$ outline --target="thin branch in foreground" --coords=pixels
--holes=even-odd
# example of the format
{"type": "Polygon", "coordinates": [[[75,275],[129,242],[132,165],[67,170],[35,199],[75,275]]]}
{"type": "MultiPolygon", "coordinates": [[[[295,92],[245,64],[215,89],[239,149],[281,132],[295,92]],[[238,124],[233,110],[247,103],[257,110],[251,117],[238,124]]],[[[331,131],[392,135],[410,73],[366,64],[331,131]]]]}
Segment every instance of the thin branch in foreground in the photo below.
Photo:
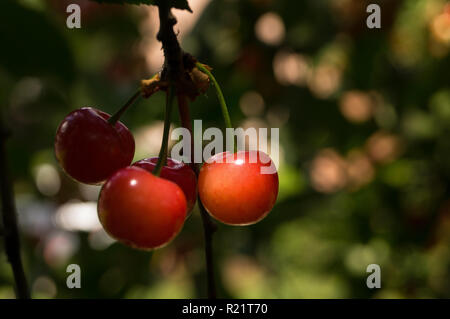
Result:
{"type": "Polygon", "coordinates": [[[14,199],[14,195],[12,181],[9,173],[7,164],[6,141],[9,136],[9,132],[4,129],[2,119],[0,116],[0,185],[2,208],[2,212],[5,249],[8,260],[11,265],[15,282],[15,291],[17,299],[29,299],[30,297],[28,287],[21,257],[19,233],[17,223],[17,214],[14,199]]]}

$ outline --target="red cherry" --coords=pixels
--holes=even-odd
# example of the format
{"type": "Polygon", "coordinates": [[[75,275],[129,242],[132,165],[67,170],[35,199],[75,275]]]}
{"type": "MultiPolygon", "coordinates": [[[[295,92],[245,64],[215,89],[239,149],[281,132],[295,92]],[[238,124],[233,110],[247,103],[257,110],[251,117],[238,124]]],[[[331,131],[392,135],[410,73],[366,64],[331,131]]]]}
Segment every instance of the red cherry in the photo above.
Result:
{"type": "Polygon", "coordinates": [[[209,159],[203,166],[200,172],[198,184],[199,195],[206,210],[216,219],[226,224],[235,225],[247,225],[256,223],[265,217],[270,211],[274,205],[278,194],[278,175],[274,165],[269,156],[263,152],[251,151],[242,151],[233,154],[228,152],[218,154],[209,159]]]}
{"type": "Polygon", "coordinates": [[[97,184],[103,182],[116,171],[121,168],[130,165],[134,155],[135,145],[134,139],[127,127],[118,121],[114,126],[106,122],[111,116],[95,108],[85,107],[69,113],[58,127],[55,142],[55,151],[56,157],[64,171],[75,180],[88,184],[97,184]]]}
{"type": "Polygon", "coordinates": [[[180,231],[186,217],[186,201],[183,191],[174,183],[154,175],[138,167],[127,167],[121,169],[109,178],[102,188],[98,203],[98,212],[100,221],[107,233],[121,242],[132,247],[147,250],[158,248],[169,243],[180,231]]]}
{"type": "MultiPolygon", "coordinates": [[[[181,162],[171,158],[167,158],[167,162],[165,166],[161,169],[160,177],[171,181],[177,184],[183,191],[186,197],[187,201],[187,212],[189,213],[192,209],[196,201],[197,193],[197,179],[195,173],[191,167],[181,162]]],[[[133,166],[141,167],[151,173],[156,165],[158,160],[158,156],[153,158],[144,159],[134,163],[133,166]]]]}

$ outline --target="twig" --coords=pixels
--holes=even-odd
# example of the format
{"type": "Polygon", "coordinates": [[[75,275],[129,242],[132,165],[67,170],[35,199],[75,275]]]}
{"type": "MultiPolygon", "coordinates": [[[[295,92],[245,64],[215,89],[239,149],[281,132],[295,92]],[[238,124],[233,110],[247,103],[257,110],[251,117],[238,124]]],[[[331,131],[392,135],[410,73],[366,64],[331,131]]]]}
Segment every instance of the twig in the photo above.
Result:
{"type": "Polygon", "coordinates": [[[162,78],[167,77],[169,81],[176,82],[182,77],[183,67],[183,53],[173,28],[177,22],[176,18],[172,14],[169,5],[166,0],[158,1],[159,16],[160,22],[160,29],[157,35],[157,39],[162,43],[165,58],[164,67],[162,78]]]}
{"type": "Polygon", "coordinates": [[[8,260],[12,268],[15,281],[15,287],[16,297],[20,299],[29,299],[30,296],[21,258],[20,247],[20,242],[17,223],[17,214],[14,200],[14,196],[12,183],[7,166],[6,141],[10,133],[4,129],[3,122],[0,113],[0,185],[2,204],[2,212],[4,232],[5,249],[8,260]]]}

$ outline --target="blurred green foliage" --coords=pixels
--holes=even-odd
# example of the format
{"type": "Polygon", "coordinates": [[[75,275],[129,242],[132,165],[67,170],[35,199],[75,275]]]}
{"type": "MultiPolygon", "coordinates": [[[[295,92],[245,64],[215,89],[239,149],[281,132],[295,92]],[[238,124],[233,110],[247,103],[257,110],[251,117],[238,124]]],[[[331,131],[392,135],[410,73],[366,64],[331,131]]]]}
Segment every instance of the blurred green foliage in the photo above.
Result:
{"type": "MultiPolygon", "coordinates": [[[[223,88],[234,124],[245,127],[280,127],[280,194],[277,204],[266,219],[251,227],[220,226],[214,242],[220,296],[246,298],[450,298],[450,9],[444,0],[372,1],[349,0],[291,1],[286,0],[208,1],[190,1],[194,14],[176,10],[183,47],[201,61],[210,65],[223,88]],[[382,29],[366,28],[366,6],[371,2],[380,3],[382,16],[382,29]],[[381,265],[382,289],[369,290],[366,285],[366,266],[373,263],[381,265]]],[[[61,172],[53,156],[53,140],[57,125],[69,111],[84,106],[94,106],[112,114],[134,92],[140,81],[158,71],[160,45],[154,40],[159,24],[154,11],[143,6],[100,5],[84,0],[2,0],[0,4],[0,91],[1,111],[13,133],[8,149],[21,225],[25,263],[34,298],[188,298],[205,296],[205,275],[201,221],[196,210],[187,222],[181,234],[167,247],[152,253],[136,251],[108,240],[92,219],[98,188],[79,186],[61,172]],[[66,29],[66,6],[71,3],[79,3],[82,10],[82,29],[66,29]],[[66,266],[72,263],[80,264],[82,271],[82,289],[66,288],[66,266]]],[[[141,101],[126,113],[122,121],[135,132],[138,157],[157,155],[162,131],[164,95],[158,94],[147,100],[141,101]]],[[[216,98],[212,90],[191,105],[193,119],[204,119],[203,128],[213,126],[224,127],[216,98]]],[[[12,275],[1,245],[0,251],[0,298],[13,298],[12,275]]]]}

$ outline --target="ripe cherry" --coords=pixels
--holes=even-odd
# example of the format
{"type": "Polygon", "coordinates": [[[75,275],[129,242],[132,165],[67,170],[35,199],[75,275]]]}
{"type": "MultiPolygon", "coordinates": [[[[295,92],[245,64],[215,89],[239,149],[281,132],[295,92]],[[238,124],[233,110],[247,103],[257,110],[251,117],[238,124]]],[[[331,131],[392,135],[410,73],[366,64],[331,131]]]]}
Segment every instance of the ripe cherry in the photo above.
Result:
{"type": "MultiPolygon", "coordinates": [[[[189,213],[192,209],[196,201],[197,193],[197,179],[195,173],[191,167],[181,162],[171,158],[167,158],[166,165],[162,169],[160,173],[160,177],[171,181],[177,184],[183,191],[186,197],[187,203],[187,212],[189,213]]],[[[140,160],[132,165],[135,166],[140,167],[150,172],[152,172],[156,165],[158,161],[158,157],[153,157],[155,158],[151,158],[140,160]]]]}
{"type": "Polygon", "coordinates": [[[98,206],[99,219],[106,232],[119,241],[134,248],[149,250],[161,247],[170,242],[180,231],[184,223],[186,215],[186,200],[182,189],[171,181],[155,176],[140,167],[127,167],[121,169],[111,176],[103,186],[99,197],[98,206]]]}
{"type": "Polygon", "coordinates": [[[198,181],[199,195],[206,210],[216,219],[226,224],[235,225],[247,225],[256,223],[265,217],[270,211],[274,205],[278,194],[278,175],[274,165],[269,156],[263,152],[251,151],[241,151],[233,154],[229,152],[221,153],[217,154],[209,159],[203,166],[200,172],[198,181]]]}
{"type": "Polygon", "coordinates": [[[58,127],[55,142],[55,151],[56,157],[64,171],[75,180],[88,184],[97,184],[103,182],[116,171],[121,168],[130,165],[134,155],[135,145],[134,139],[127,127],[120,122],[113,125],[108,122],[110,115],[94,108],[85,107],[76,110],[67,115],[58,127]]]}

